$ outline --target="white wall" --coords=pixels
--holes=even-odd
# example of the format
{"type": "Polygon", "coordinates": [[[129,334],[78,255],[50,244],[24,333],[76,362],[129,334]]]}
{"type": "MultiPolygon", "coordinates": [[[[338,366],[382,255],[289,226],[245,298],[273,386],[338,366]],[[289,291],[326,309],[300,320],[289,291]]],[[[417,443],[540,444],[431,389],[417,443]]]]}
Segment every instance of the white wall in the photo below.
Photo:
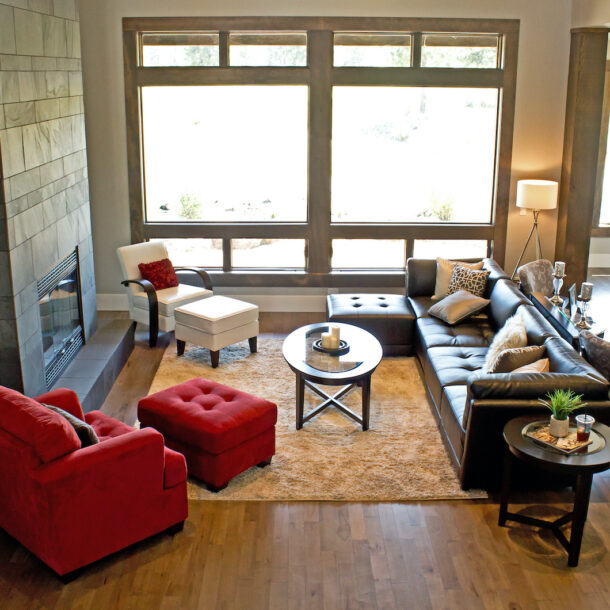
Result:
{"type": "Polygon", "coordinates": [[[572,17],[572,27],[589,27],[610,26],[610,2],[607,0],[573,0],[572,17]]]}
{"type": "MultiPolygon", "coordinates": [[[[226,0],[221,3],[210,0],[175,0],[169,3],[164,0],[81,0],[81,23],[85,102],[97,286],[100,293],[120,293],[119,268],[114,249],[129,242],[129,225],[121,18],[144,16],[269,15],[379,16],[483,18],[515,18],[521,20],[513,160],[513,187],[511,191],[506,268],[511,271],[531,224],[531,217],[520,217],[514,205],[515,187],[517,179],[528,177],[559,179],[561,163],[572,7],[570,0],[438,0],[433,3],[427,0],[312,0],[306,3],[275,0],[226,0]]],[[[544,252],[551,258],[554,248],[556,216],[552,211],[541,214],[544,252]]]]}

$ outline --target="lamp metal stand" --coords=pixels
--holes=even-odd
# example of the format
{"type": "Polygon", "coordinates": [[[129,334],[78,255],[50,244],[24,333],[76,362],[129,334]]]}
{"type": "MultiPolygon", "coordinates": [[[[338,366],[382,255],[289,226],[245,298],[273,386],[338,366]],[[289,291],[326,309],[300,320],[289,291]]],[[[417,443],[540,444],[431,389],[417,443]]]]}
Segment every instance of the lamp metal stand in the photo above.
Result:
{"type": "Polygon", "coordinates": [[[533,210],[533,225],[520,256],[514,269],[511,279],[515,280],[517,276],[517,270],[521,263],[523,257],[535,231],[536,237],[536,251],[538,259],[543,258],[542,248],[541,243],[538,224],[538,218],[540,210],[533,210]]]}

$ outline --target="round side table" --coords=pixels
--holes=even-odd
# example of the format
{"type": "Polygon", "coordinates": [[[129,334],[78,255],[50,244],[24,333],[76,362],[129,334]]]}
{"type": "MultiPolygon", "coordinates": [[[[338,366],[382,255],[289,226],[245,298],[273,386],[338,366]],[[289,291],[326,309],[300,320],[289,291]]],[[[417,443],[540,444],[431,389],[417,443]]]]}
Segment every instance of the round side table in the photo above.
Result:
{"type": "Polygon", "coordinates": [[[605,441],[595,450],[587,450],[569,455],[564,454],[557,450],[542,446],[523,434],[523,429],[527,424],[542,420],[540,416],[525,416],[513,419],[505,425],[503,435],[506,446],[499,518],[499,525],[503,527],[508,520],[530,525],[550,529],[568,553],[568,566],[573,567],[578,565],[584,527],[587,517],[593,474],[610,469],[610,428],[600,423],[594,424],[593,430],[605,441]],[[551,522],[515,513],[508,512],[512,465],[514,458],[559,475],[576,475],[576,484],[573,511],[551,522]],[[560,528],[571,521],[571,531],[569,541],[560,528]]]}

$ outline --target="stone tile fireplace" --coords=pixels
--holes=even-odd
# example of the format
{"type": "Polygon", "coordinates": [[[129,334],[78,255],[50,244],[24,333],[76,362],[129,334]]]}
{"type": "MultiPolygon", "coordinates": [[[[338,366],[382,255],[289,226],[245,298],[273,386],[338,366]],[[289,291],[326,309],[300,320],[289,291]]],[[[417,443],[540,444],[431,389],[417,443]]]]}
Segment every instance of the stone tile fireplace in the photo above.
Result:
{"type": "MultiPolygon", "coordinates": [[[[0,0],[0,362],[0,383],[32,395],[46,390],[45,359],[49,359],[49,304],[43,307],[44,294],[39,294],[39,282],[78,249],[79,260],[75,277],[62,279],[65,313],[72,314],[74,299],[69,295],[77,284],[80,288],[82,338],[86,341],[95,331],[97,324],[82,89],[78,8],[75,0],[48,0],[26,4],[27,10],[0,0]]],[[[74,345],[76,340],[57,351],[74,345]]],[[[47,294],[52,302],[54,292],[47,294]]],[[[73,324],[65,320],[67,329],[73,324]]]]}

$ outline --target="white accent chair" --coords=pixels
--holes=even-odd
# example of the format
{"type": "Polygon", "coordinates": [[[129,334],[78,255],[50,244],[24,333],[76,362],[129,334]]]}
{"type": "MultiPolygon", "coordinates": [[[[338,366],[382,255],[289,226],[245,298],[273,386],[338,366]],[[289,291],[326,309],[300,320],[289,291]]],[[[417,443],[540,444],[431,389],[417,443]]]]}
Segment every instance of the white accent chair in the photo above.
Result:
{"type": "Polygon", "coordinates": [[[191,267],[175,267],[175,272],[190,272],[197,273],[203,282],[203,287],[194,286],[182,283],[175,287],[158,290],[149,281],[142,279],[138,266],[141,263],[149,263],[170,257],[165,246],[162,241],[150,241],[118,248],[117,252],[123,275],[122,285],[127,288],[130,315],[132,320],[149,326],[149,345],[153,348],[156,344],[159,329],[166,332],[173,331],[175,327],[174,311],[177,307],[212,296],[212,283],[210,277],[203,269],[191,267]]]}

